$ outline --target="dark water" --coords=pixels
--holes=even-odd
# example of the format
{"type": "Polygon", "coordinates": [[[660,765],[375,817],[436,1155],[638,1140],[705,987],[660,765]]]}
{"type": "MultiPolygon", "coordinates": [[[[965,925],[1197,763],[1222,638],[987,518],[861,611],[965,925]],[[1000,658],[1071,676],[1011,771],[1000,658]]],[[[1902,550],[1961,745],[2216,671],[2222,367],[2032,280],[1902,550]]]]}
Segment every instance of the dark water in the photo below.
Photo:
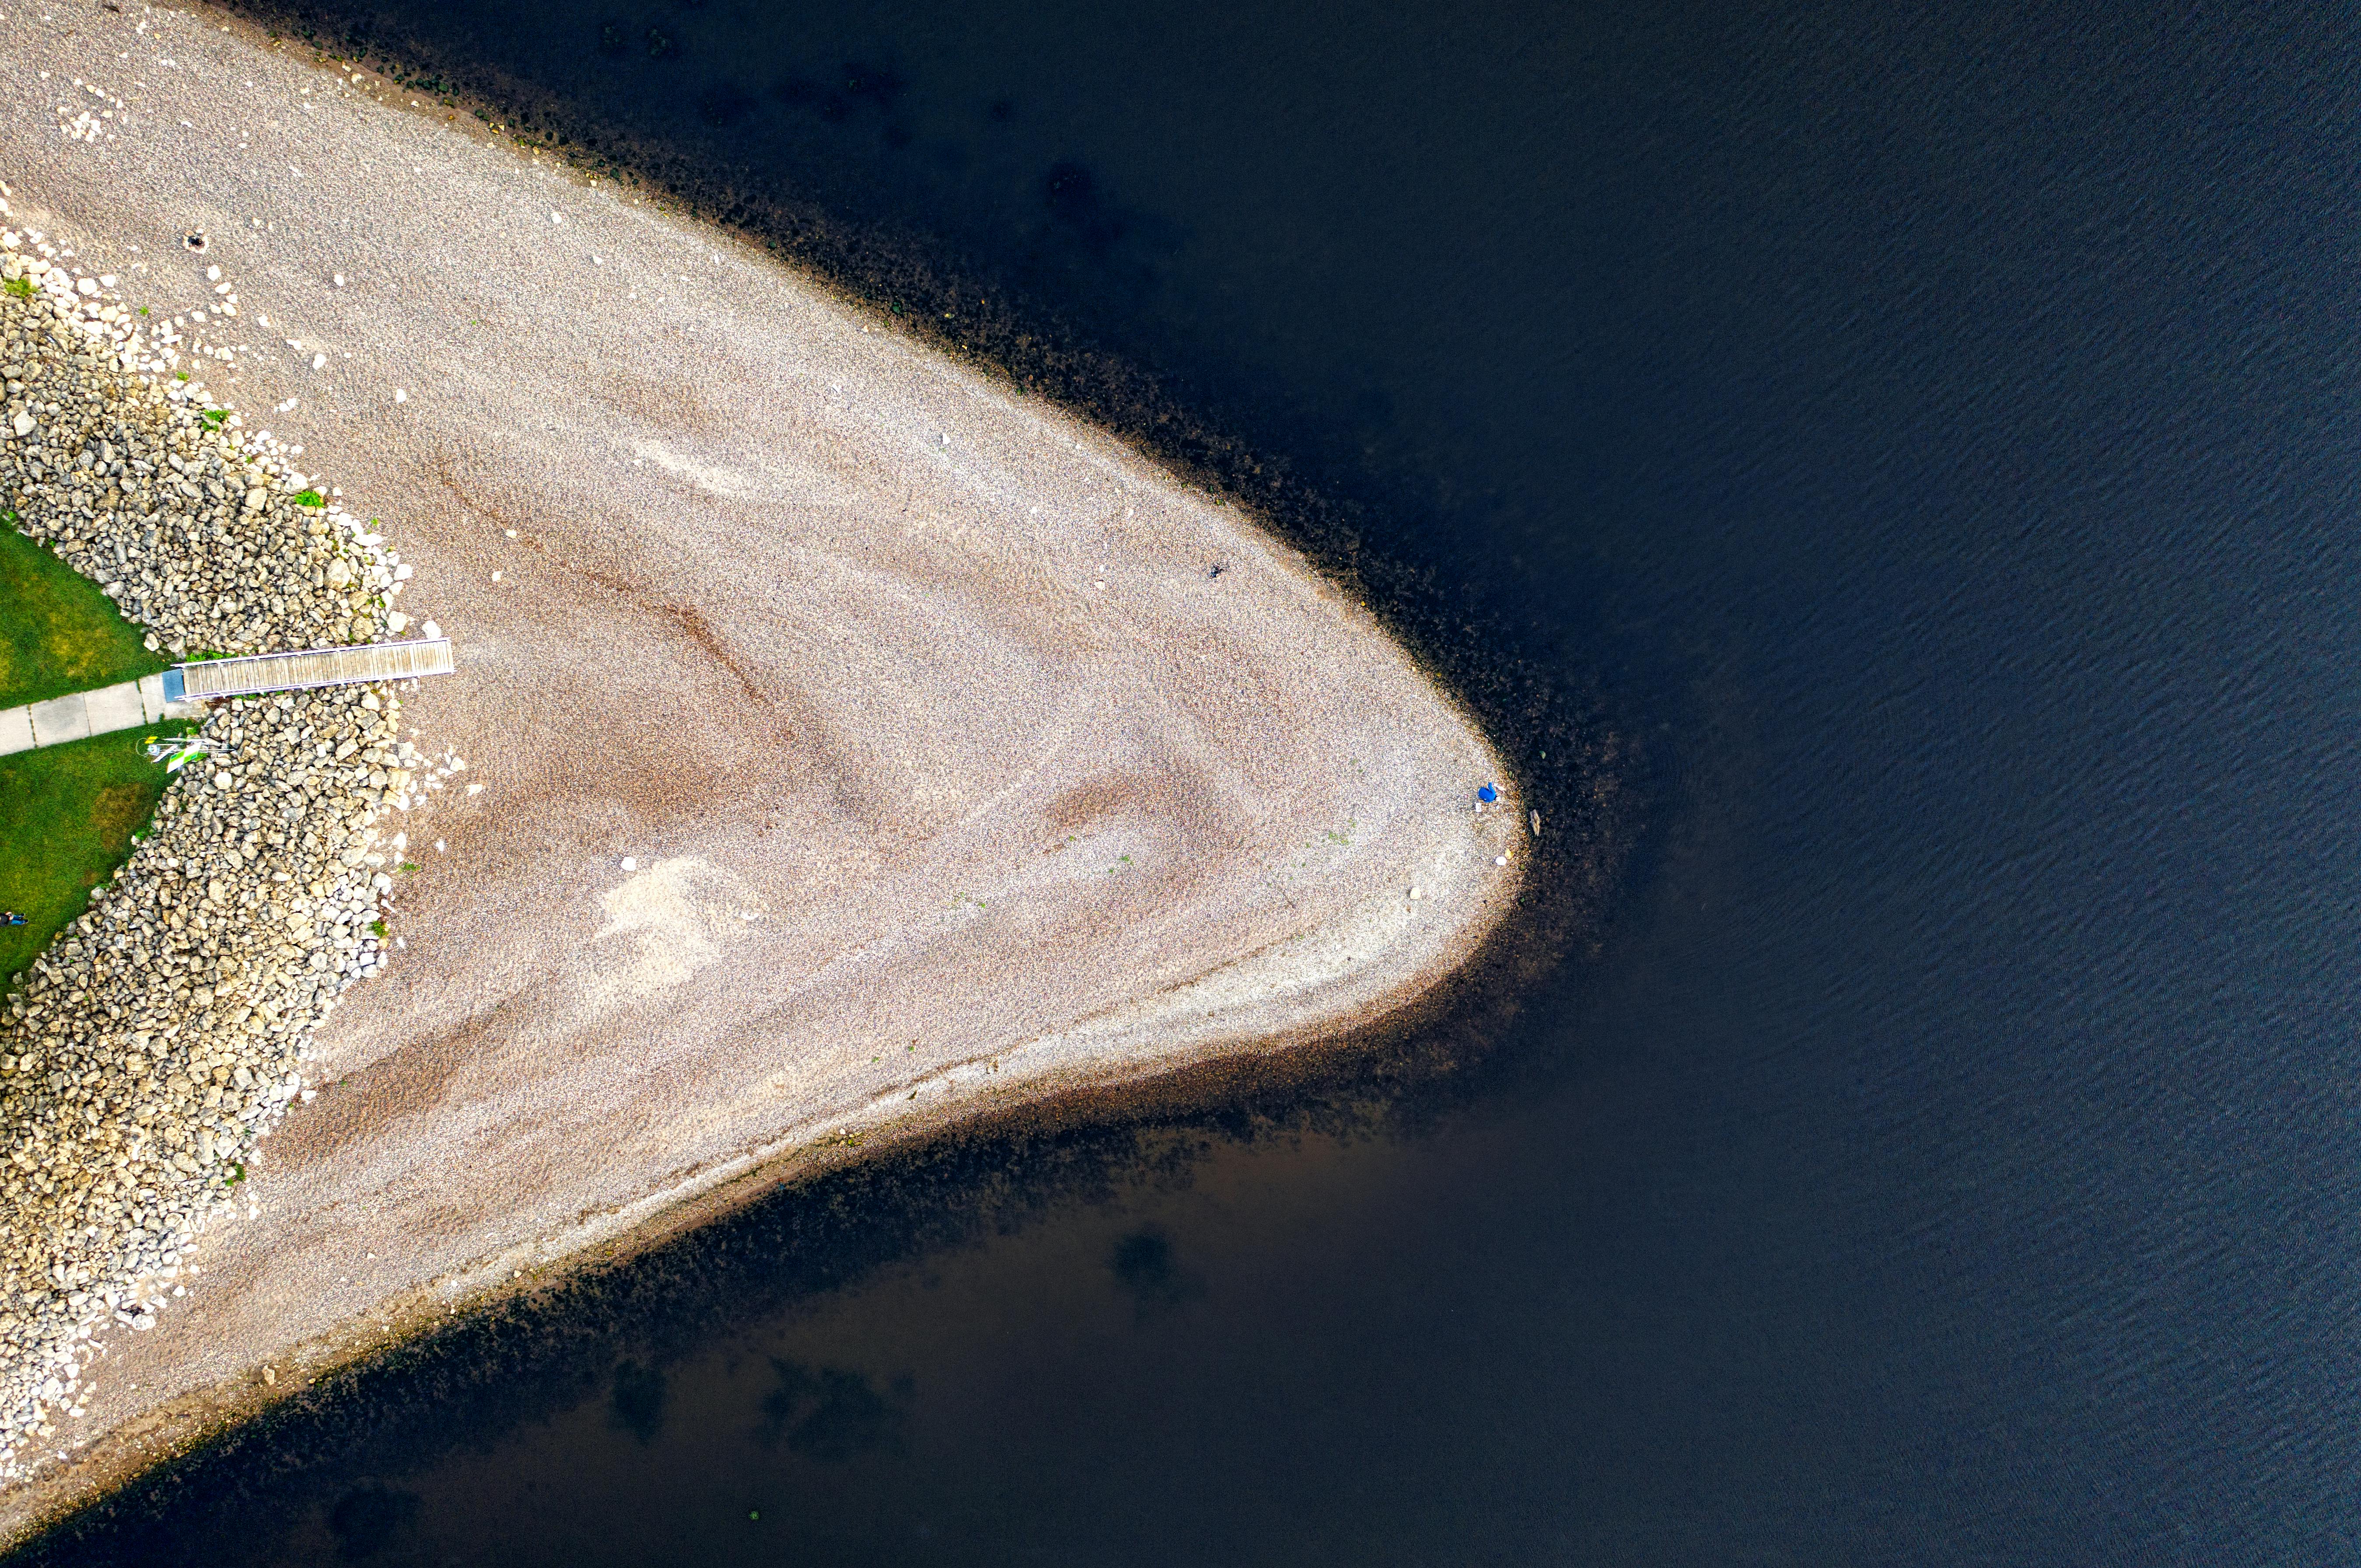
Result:
{"type": "Polygon", "coordinates": [[[2361,1553],[2361,1052],[2356,1049],[2356,477],[2361,466],[2356,41],[2345,13],[1985,7],[1075,6],[472,4],[313,13],[324,43],[356,29],[764,220],[911,300],[975,297],[979,337],[1050,321],[1361,514],[1366,546],[1431,629],[1490,617],[1447,650],[1460,672],[1518,660],[1645,745],[1638,849],[1605,952],[1554,970],[1465,1086],[1412,1090],[1369,1116],[1318,1103],[1256,1136],[1242,1123],[994,1146],[778,1210],[616,1288],[601,1310],[486,1331],[428,1367],[366,1381],[343,1411],[295,1415],[50,1543],[57,1558],[417,1563],[2347,1563],[2361,1553]]]}

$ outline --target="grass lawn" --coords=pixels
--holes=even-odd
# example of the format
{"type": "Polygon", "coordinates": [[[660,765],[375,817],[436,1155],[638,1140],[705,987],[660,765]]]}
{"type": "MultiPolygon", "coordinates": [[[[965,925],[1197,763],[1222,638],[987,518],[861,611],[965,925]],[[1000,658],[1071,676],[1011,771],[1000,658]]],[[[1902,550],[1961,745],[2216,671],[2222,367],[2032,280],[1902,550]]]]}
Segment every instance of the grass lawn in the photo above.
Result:
{"type": "Polygon", "coordinates": [[[169,775],[144,755],[148,729],[130,729],[68,744],[0,757],[0,907],[25,914],[27,925],[0,928],[0,977],[14,978],[45,948],[59,928],[86,908],[89,890],[113,874],[130,851],[132,836],[147,825],[169,775]]]}
{"type": "Polygon", "coordinates": [[[79,575],[46,547],[7,527],[0,527],[0,709],[113,684],[161,671],[167,664],[144,648],[142,630],[126,620],[95,584],[79,575]]]}
{"type": "MultiPolygon", "coordinates": [[[[159,726],[0,757],[0,907],[25,915],[24,927],[0,927],[0,978],[13,979],[45,948],[59,928],[86,907],[88,890],[113,873],[129,853],[131,836],[146,827],[168,777],[144,756],[144,741],[159,726]]],[[[0,709],[131,679],[166,667],[143,647],[143,635],[93,584],[11,526],[0,526],[0,709]]]]}

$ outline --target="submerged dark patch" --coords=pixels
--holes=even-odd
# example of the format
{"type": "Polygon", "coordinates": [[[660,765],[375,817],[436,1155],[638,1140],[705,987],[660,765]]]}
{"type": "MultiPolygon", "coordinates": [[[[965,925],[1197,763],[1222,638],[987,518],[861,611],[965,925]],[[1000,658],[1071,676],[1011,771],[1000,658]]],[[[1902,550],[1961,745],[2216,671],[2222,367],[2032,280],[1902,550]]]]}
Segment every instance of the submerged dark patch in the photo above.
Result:
{"type": "Polygon", "coordinates": [[[1153,1225],[1124,1236],[1115,1246],[1108,1266],[1118,1287],[1132,1299],[1140,1318],[1178,1306],[1204,1293],[1203,1281],[1192,1271],[1176,1262],[1170,1240],[1161,1227],[1153,1225]]]}
{"type": "Polygon", "coordinates": [[[808,1367],[773,1356],[769,1362],[775,1384],[762,1402],[763,1420],[757,1440],[824,1464],[844,1464],[870,1453],[900,1452],[907,1385],[881,1393],[865,1373],[840,1367],[808,1367]]]}
{"type": "Polygon", "coordinates": [[[415,1536],[421,1500],[415,1494],[368,1482],[345,1494],[328,1509],[327,1527],[335,1542],[339,1561],[366,1562],[403,1546],[415,1536]]]}
{"type": "Polygon", "coordinates": [[[634,1360],[625,1360],[615,1370],[609,1403],[610,1420],[643,1444],[653,1442],[663,1431],[667,1381],[660,1369],[645,1366],[634,1360]]]}

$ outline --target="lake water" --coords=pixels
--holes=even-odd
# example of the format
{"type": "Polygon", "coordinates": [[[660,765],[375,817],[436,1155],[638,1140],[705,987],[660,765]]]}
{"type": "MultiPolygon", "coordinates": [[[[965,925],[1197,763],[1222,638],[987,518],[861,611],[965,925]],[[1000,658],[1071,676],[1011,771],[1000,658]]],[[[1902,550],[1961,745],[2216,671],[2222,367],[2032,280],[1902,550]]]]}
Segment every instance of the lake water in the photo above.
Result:
{"type": "Polygon", "coordinates": [[[912,301],[975,298],[980,337],[1056,322],[1355,512],[1368,555],[1455,672],[1502,671],[1634,741],[1634,855],[1602,949],[1546,974],[1466,1071],[1403,1090],[1349,1084],[1248,1117],[969,1147],[753,1212],[554,1316],[493,1323],[148,1485],[34,1553],[62,1561],[590,1563],[2349,1563],[2361,1550],[2360,1051],[2356,1043],[2361,267],[2352,15],[1742,5],[951,6],[385,2],[276,15],[335,42],[355,29],[749,212],[912,301]]]}

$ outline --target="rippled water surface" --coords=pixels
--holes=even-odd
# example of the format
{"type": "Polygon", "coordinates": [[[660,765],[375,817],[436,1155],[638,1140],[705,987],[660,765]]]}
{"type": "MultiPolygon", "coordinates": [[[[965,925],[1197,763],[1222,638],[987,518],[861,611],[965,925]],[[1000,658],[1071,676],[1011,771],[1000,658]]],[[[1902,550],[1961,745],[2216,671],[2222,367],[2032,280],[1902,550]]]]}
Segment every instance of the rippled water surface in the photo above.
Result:
{"type": "Polygon", "coordinates": [[[1356,1089],[1253,1136],[1235,1124],[972,1151],[925,1173],[763,1214],[621,1288],[611,1313],[495,1334],[136,1495],[52,1552],[213,1563],[2339,1563],[2361,1552],[2355,1024],[2357,351],[2355,42],[2347,15],[1879,6],[829,6],[393,3],[274,16],[332,44],[357,32],[689,182],[928,278],[973,280],[979,323],[1054,319],[1331,495],[1367,503],[1366,545],[1411,577],[1462,673],[1523,661],[1642,743],[1642,843],[1606,950],[1550,975],[1481,1066],[1369,1113],[1356,1089]]]}

